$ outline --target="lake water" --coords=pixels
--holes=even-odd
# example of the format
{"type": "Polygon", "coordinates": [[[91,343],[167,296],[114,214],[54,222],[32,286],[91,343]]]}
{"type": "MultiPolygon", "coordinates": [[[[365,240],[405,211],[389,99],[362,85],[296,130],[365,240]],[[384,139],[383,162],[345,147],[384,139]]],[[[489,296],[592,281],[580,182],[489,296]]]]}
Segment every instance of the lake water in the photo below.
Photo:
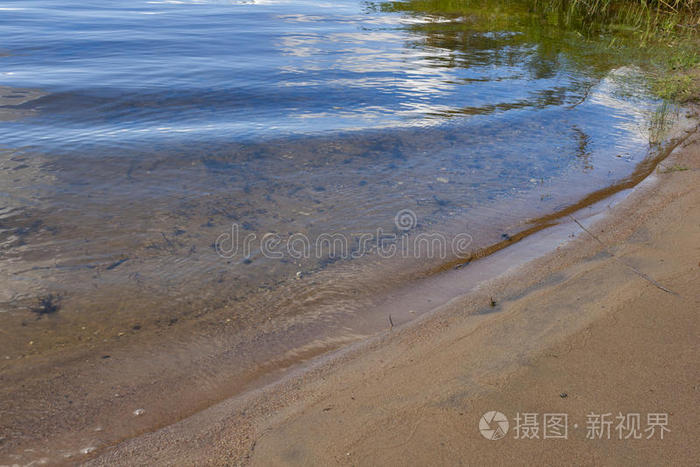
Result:
{"type": "MultiPolygon", "coordinates": [[[[0,348],[5,372],[47,361],[61,362],[76,349],[96,350],[105,345],[130,345],[142,335],[170,333],[179,344],[220,336],[219,347],[235,348],[240,368],[280,355],[307,356],[366,335],[353,327],[352,316],[371,314],[374,297],[501,243],[538,224],[534,221],[633,175],[637,164],[655,155],[659,147],[650,144],[649,119],[655,102],[645,95],[642,73],[606,48],[607,38],[588,38],[539,17],[516,1],[504,11],[498,2],[468,3],[459,11],[440,11],[441,2],[394,2],[269,0],[71,1],[5,1],[0,8],[0,326],[5,332],[0,348]],[[402,254],[402,240],[435,234],[446,243],[423,252],[402,254]],[[264,351],[249,344],[265,329],[264,351]]],[[[40,422],[24,434],[25,441],[44,436],[40,422]]],[[[16,432],[21,414],[6,423],[16,432]]]]}

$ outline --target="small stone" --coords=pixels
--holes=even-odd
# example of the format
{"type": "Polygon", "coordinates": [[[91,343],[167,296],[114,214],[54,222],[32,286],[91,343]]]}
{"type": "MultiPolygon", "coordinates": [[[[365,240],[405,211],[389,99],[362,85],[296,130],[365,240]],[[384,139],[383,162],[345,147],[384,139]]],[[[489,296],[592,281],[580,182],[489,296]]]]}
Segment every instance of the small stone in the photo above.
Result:
{"type": "Polygon", "coordinates": [[[562,392],[561,394],[560,392],[560,397],[563,398],[569,397],[568,396],[568,394],[564,392],[562,392]]]}
{"type": "Polygon", "coordinates": [[[80,450],[80,453],[85,455],[90,453],[96,450],[96,448],[92,446],[88,447],[87,447],[80,450]]]}
{"type": "Polygon", "coordinates": [[[133,411],[133,415],[138,416],[139,416],[145,413],[145,410],[142,408],[140,408],[133,411]]]}
{"type": "Polygon", "coordinates": [[[301,271],[297,271],[296,273],[296,277],[297,279],[301,279],[303,276],[303,272],[301,271]]]}
{"type": "Polygon", "coordinates": [[[438,182],[445,183],[445,184],[449,183],[449,179],[444,177],[437,177],[436,179],[438,182]]]}

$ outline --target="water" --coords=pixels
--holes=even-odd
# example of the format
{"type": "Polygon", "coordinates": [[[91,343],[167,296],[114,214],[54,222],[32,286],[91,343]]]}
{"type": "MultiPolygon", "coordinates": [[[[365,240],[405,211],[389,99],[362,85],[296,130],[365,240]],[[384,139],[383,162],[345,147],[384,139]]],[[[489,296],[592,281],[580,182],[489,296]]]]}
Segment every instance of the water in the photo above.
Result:
{"type": "MultiPolygon", "coordinates": [[[[358,1],[30,1],[4,1],[0,13],[0,323],[6,335],[0,346],[3,370],[16,375],[51,361],[58,369],[76,352],[96,352],[109,346],[136,347],[164,335],[182,350],[176,360],[145,359],[140,377],[157,367],[164,372],[193,371],[216,388],[221,376],[201,359],[236,348],[229,381],[282,355],[290,362],[366,336],[372,327],[356,325],[355,316],[367,323],[377,296],[529,228],[529,221],[572,204],[586,195],[630,177],[638,163],[650,157],[648,118],[654,103],[645,93],[640,71],[603,46],[609,38],[582,40],[579,33],[539,20],[516,2],[506,10],[492,10],[496,2],[483,2],[467,11],[420,10],[421,2],[373,3],[358,1]],[[322,235],[342,235],[347,251],[292,256],[287,248],[280,257],[268,254],[260,242],[267,233],[287,247],[296,234],[315,242],[322,235]],[[380,254],[379,247],[436,231],[446,239],[447,251],[420,255],[380,254]],[[229,255],[216,246],[233,237],[234,228],[240,241],[255,234],[250,244],[229,255]],[[468,240],[460,252],[450,248],[458,235],[468,240]],[[409,225],[396,224],[398,212],[408,215],[409,225]]],[[[47,436],[45,422],[21,422],[25,414],[15,414],[5,426],[27,443],[47,436]]],[[[113,440],[136,432],[121,425],[112,432],[113,440]]],[[[20,397],[10,383],[2,397],[20,397]]],[[[158,424],[177,416],[164,412],[158,424]]]]}

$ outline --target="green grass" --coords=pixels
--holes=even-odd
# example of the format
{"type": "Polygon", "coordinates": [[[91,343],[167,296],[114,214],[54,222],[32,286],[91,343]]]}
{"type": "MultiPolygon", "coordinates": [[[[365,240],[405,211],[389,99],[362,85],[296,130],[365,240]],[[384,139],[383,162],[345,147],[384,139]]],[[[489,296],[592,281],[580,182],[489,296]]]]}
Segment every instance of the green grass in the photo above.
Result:
{"type": "Polygon", "coordinates": [[[608,25],[608,30],[628,33],[639,42],[639,48],[649,50],[654,65],[651,71],[651,91],[659,98],[676,103],[683,103],[694,100],[700,100],[700,57],[697,52],[700,47],[699,31],[700,27],[700,0],[549,0],[550,5],[565,4],[570,12],[575,12],[586,23],[608,25]]]}
{"type": "Polygon", "coordinates": [[[700,56],[700,0],[403,0],[377,2],[370,6],[385,11],[420,13],[458,19],[449,25],[417,25],[416,29],[441,46],[447,34],[452,34],[451,41],[457,44],[461,30],[516,31],[522,33],[517,40],[539,44],[540,62],[544,63],[561,53],[587,70],[597,70],[602,77],[612,68],[626,64],[640,66],[648,72],[651,93],[662,99],[677,103],[700,99],[700,56]]]}
{"type": "Polygon", "coordinates": [[[677,164],[670,167],[660,169],[660,172],[664,174],[676,172],[680,172],[689,170],[689,168],[684,166],[678,165],[677,164]]]}
{"type": "Polygon", "coordinates": [[[655,78],[652,83],[652,89],[655,95],[665,100],[676,102],[683,103],[696,99],[698,91],[697,84],[690,74],[674,73],[672,74],[662,75],[655,78]]]}
{"type": "Polygon", "coordinates": [[[665,140],[667,135],[677,118],[678,112],[678,107],[668,101],[664,101],[659,105],[651,116],[649,126],[649,143],[652,145],[657,145],[661,143],[665,140]]]}

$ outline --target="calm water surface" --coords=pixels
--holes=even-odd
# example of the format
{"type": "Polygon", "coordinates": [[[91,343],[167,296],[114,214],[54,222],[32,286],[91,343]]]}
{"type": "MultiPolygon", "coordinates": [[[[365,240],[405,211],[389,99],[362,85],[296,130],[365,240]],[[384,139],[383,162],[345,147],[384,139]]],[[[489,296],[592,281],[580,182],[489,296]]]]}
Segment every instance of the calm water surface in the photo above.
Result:
{"type": "MultiPolygon", "coordinates": [[[[333,344],[358,337],[346,317],[372,308],[372,296],[417,277],[455,257],[380,259],[371,247],[360,259],[337,258],[329,253],[307,258],[266,258],[258,243],[248,253],[222,258],[213,246],[236,225],[242,235],[273,233],[284,242],[299,232],[312,240],[325,233],[344,235],[355,247],[362,232],[413,235],[427,232],[468,233],[474,251],[528,228],[528,219],[555,211],[630,175],[638,162],[650,156],[648,121],[653,102],[645,96],[639,70],[619,63],[601,44],[607,40],[582,40],[579,33],[543,23],[515,3],[511,11],[492,10],[490,1],[468,13],[423,12],[413,3],[372,3],[355,0],[145,1],[32,1],[5,1],[0,8],[0,326],[9,334],[0,345],[0,357],[9,362],[40,355],[61,356],[62,349],[113,341],[199,319],[214,327],[233,320],[227,339],[267,326],[269,356],[319,337],[321,325],[348,334],[333,344]],[[396,229],[395,214],[408,209],[415,216],[409,230],[396,229]]],[[[239,351],[241,366],[256,352],[239,351]]]]}

